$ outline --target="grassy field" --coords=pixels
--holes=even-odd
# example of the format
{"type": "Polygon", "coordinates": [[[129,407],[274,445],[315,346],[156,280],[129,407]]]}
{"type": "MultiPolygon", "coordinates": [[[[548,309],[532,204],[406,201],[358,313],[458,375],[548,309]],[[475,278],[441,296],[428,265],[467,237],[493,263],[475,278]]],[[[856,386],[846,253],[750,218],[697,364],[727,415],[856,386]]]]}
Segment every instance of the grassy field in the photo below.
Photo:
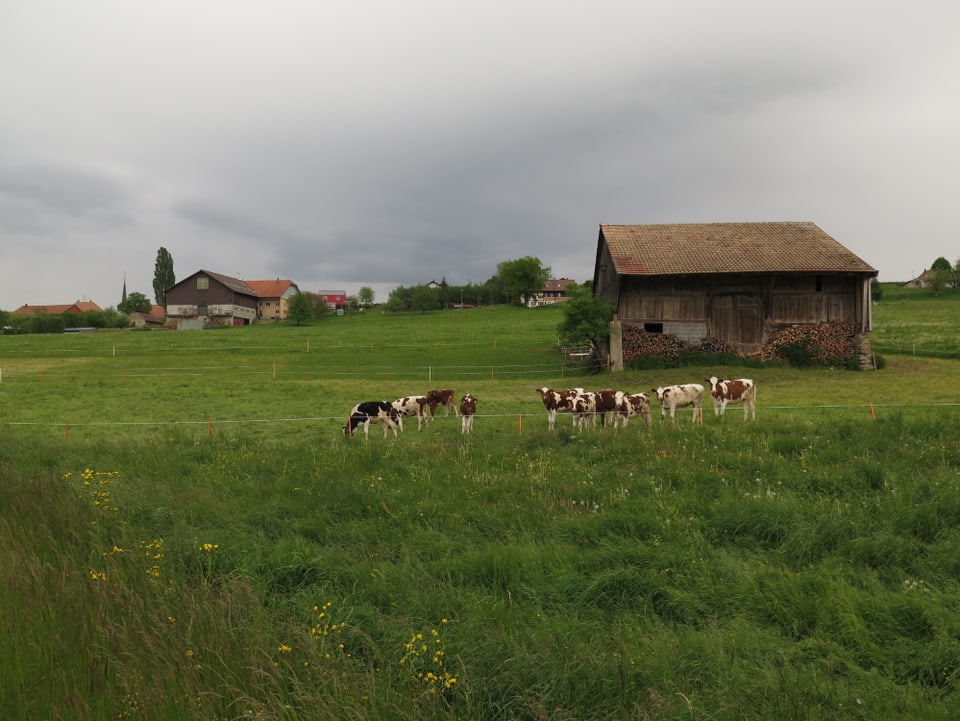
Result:
{"type": "MultiPolygon", "coordinates": [[[[632,390],[719,375],[744,375],[744,368],[686,368],[595,377],[562,363],[556,340],[557,311],[490,308],[467,313],[332,318],[302,329],[272,326],[204,332],[100,332],[87,335],[0,337],[0,566],[7,571],[0,592],[0,719],[10,719],[764,719],[954,719],[960,703],[960,399],[956,359],[887,351],[887,368],[874,372],[768,367],[748,370],[759,387],[758,423],[743,423],[739,408],[695,426],[686,412],[677,423],[575,432],[563,415],[551,434],[535,386],[602,385],[632,390]],[[339,430],[352,403],[424,391],[447,386],[480,397],[475,433],[465,438],[452,415],[396,438],[345,439],[339,430]]],[[[875,306],[877,333],[905,338],[914,311],[956,339],[960,322],[952,299],[892,299],[875,306]]]]}

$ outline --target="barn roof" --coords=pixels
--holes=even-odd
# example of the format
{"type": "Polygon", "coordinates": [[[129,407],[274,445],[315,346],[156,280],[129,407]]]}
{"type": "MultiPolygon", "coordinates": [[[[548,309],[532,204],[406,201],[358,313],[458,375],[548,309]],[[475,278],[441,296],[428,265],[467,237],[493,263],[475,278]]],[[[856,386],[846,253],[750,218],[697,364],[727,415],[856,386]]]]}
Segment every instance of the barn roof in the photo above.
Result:
{"type": "Polygon", "coordinates": [[[195,274],[203,273],[215,279],[223,285],[235,292],[256,297],[256,291],[241,279],[228,276],[206,270],[202,270],[195,274]]]}
{"type": "Polygon", "coordinates": [[[618,275],[660,275],[793,272],[827,273],[832,272],[878,274],[876,270],[811,222],[743,222],[727,223],[633,225],[600,225],[600,243],[606,243],[618,275]]]}

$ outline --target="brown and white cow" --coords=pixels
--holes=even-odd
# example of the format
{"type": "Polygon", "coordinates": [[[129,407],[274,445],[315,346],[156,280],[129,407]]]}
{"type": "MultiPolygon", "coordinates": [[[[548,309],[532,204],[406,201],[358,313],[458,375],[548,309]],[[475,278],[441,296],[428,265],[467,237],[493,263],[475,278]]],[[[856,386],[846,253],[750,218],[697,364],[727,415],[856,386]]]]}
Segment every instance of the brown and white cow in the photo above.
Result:
{"type": "Polygon", "coordinates": [[[702,398],[704,391],[704,385],[693,383],[687,384],[664,386],[653,389],[661,406],[661,418],[665,419],[668,409],[671,420],[675,425],[675,409],[693,405],[693,422],[702,421],[702,398]]]}
{"type": "Polygon", "coordinates": [[[598,400],[599,396],[597,392],[575,389],[575,394],[571,399],[574,428],[575,427],[581,430],[589,423],[591,427],[595,427],[598,410],[598,400]]]}
{"type": "Polygon", "coordinates": [[[743,403],[744,413],[744,420],[748,419],[748,416],[755,420],[756,394],[757,390],[755,382],[751,379],[743,378],[728,380],[722,380],[715,376],[711,376],[707,381],[710,385],[715,415],[723,416],[727,405],[743,403]]]}
{"type": "Polygon", "coordinates": [[[428,391],[426,396],[428,405],[430,409],[430,415],[434,418],[438,406],[445,406],[445,415],[449,415],[450,409],[453,409],[454,413],[458,415],[458,411],[455,400],[454,389],[435,389],[428,391]]]}
{"type": "Polygon", "coordinates": [[[396,414],[390,403],[383,401],[367,401],[356,405],[351,409],[347,425],[342,429],[345,435],[352,436],[357,428],[362,425],[365,437],[369,436],[369,427],[371,423],[381,423],[383,427],[384,438],[386,438],[389,430],[393,430],[396,438],[397,434],[396,414]]]}
{"type": "MultiPolygon", "coordinates": [[[[605,427],[608,414],[616,414],[618,405],[618,398],[623,396],[623,392],[610,389],[603,389],[594,392],[596,399],[595,418],[599,418],[602,427],[605,427]]],[[[614,417],[614,423],[616,423],[616,417],[614,417]]]]}
{"type": "Polygon", "coordinates": [[[423,424],[429,420],[426,414],[427,399],[426,396],[407,396],[393,401],[392,400],[391,405],[397,417],[397,423],[401,432],[403,431],[403,418],[416,416],[418,422],[418,431],[421,430],[423,424]]]}
{"type": "Polygon", "coordinates": [[[627,394],[618,391],[616,398],[617,405],[614,417],[614,425],[616,426],[618,421],[623,427],[627,427],[629,419],[635,417],[639,417],[643,419],[648,426],[652,421],[650,409],[650,399],[648,395],[642,392],[633,394],[627,394]]]}
{"type": "MultiPolygon", "coordinates": [[[[556,416],[558,412],[573,412],[573,401],[579,394],[585,391],[581,388],[562,390],[554,390],[546,387],[536,389],[540,396],[548,417],[548,428],[553,431],[555,424],[556,416]]],[[[577,426],[577,419],[574,417],[574,425],[577,426]]]]}
{"type": "Polygon", "coordinates": [[[477,398],[468,392],[463,397],[460,402],[459,409],[461,420],[461,433],[471,433],[473,428],[473,421],[477,405],[477,398]]]}

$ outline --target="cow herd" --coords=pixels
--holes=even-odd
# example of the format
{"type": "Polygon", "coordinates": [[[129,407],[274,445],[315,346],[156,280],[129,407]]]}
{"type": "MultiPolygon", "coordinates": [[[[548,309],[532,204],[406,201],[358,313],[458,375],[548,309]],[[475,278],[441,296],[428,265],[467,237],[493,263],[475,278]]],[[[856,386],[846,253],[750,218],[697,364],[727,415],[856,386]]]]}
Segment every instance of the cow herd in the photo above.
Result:
{"type": "MultiPolygon", "coordinates": [[[[601,426],[605,426],[609,417],[615,427],[619,425],[626,426],[631,417],[640,417],[648,424],[652,423],[651,412],[651,396],[644,392],[630,394],[620,391],[609,389],[590,391],[580,388],[557,390],[544,387],[537,389],[547,413],[549,429],[554,429],[557,412],[568,412],[572,415],[574,428],[582,429],[588,425],[595,426],[599,420],[601,426]]],[[[725,380],[713,376],[705,381],[710,385],[710,391],[716,416],[723,416],[728,404],[744,404],[744,419],[750,418],[755,419],[756,409],[756,383],[751,379],[743,378],[731,380],[725,380]]],[[[705,390],[704,385],[697,383],[660,386],[651,390],[660,405],[661,419],[666,419],[668,414],[673,424],[677,408],[693,407],[693,423],[702,422],[702,403],[705,390]]]]}
{"type": "MultiPolygon", "coordinates": [[[[609,389],[590,391],[580,388],[558,390],[542,387],[536,389],[547,412],[549,430],[554,430],[557,413],[568,412],[572,415],[574,428],[580,430],[598,425],[606,426],[609,421],[613,427],[626,427],[630,418],[640,418],[648,425],[652,423],[651,396],[644,392],[632,393],[609,389]]],[[[391,430],[396,437],[403,428],[404,418],[416,418],[418,431],[434,417],[438,408],[443,407],[447,417],[451,410],[461,419],[461,433],[472,433],[478,399],[470,393],[465,394],[457,405],[453,389],[434,389],[423,395],[406,396],[392,401],[369,401],[357,404],[351,409],[347,424],[343,429],[345,435],[352,435],[360,426],[368,438],[370,424],[382,424],[385,439],[391,430]]],[[[743,378],[726,380],[713,376],[706,380],[716,416],[723,416],[728,404],[743,404],[745,420],[756,417],[756,383],[751,379],[743,378]]],[[[693,423],[702,422],[702,404],[706,386],[698,382],[676,385],[665,385],[650,390],[658,400],[662,421],[669,415],[671,422],[675,423],[676,410],[691,406],[693,410],[693,423]]]]}
{"type": "Polygon", "coordinates": [[[344,434],[352,436],[357,429],[362,427],[366,438],[369,434],[370,424],[382,424],[385,439],[391,429],[396,437],[399,431],[403,432],[403,418],[417,417],[418,432],[435,415],[438,408],[443,407],[447,416],[451,409],[461,420],[461,433],[471,433],[473,426],[473,417],[476,411],[477,398],[468,392],[462,399],[458,409],[453,389],[434,389],[423,395],[406,396],[392,401],[368,401],[357,404],[351,409],[347,424],[343,429],[344,434]]]}

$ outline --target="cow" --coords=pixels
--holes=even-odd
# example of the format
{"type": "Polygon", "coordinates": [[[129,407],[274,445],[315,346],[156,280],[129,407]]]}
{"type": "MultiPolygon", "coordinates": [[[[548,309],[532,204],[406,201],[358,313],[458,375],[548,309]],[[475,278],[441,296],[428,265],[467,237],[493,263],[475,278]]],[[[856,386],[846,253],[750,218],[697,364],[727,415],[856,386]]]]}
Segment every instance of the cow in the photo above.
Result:
{"type": "Polygon", "coordinates": [[[710,384],[715,416],[723,416],[727,405],[743,403],[744,413],[744,420],[748,420],[748,416],[755,420],[755,411],[757,390],[755,382],[751,379],[743,378],[728,380],[722,380],[715,376],[712,376],[706,381],[710,384]]]}
{"type": "Polygon", "coordinates": [[[704,385],[692,383],[679,385],[663,386],[651,390],[656,394],[661,406],[661,418],[664,419],[668,409],[670,414],[671,421],[675,424],[675,409],[693,405],[693,422],[702,421],[702,398],[704,391],[704,385]]]}
{"type": "Polygon", "coordinates": [[[430,409],[431,418],[435,416],[435,413],[438,406],[445,406],[445,415],[448,416],[451,408],[453,409],[455,414],[459,415],[455,400],[454,390],[450,389],[436,389],[428,391],[426,396],[428,405],[430,409]]]}
{"type": "MultiPolygon", "coordinates": [[[[559,412],[573,412],[573,399],[585,390],[581,388],[563,390],[554,390],[546,387],[536,389],[540,396],[548,416],[548,426],[551,431],[555,426],[556,414],[559,412]]],[[[574,425],[577,426],[577,419],[574,417],[574,425]]]]}
{"type": "Polygon", "coordinates": [[[426,396],[407,396],[393,401],[392,400],[391,405],[397,417],[397,423],[400,431],[403,432],[403,418],[414,416],[418,419],[418,432],[429,419],[426,414],[426,410],[427,400],[426,396]]]}
{"type": "Polygon", "coordinates": [[[582,430],[588,423],[592,426],[596,426],[596,419],[598,411],[598,400],[599,396],[596,392],[579,389],[575,389],[575,395],[572,396],[571,402],[572,406],[571,411],[573,415],[573,426],[582,430]]]}
{"type": "Polygon", "coordinates": [[[468,392],[461,398],[459,409],[461,421],[461,433],[471,433],[473,428],[473,421],[476,410],[477,402],[477,398],[468,392]]]}
{"type": "Polygon", "coordinates": [[[614,426],[619,421],[623,427],[627,427],[629,419],[633,417],[642,417],[648,426],[652,421],[650,409],[650,397],[645,393],[626,394],[618,391],[616,397],[616,409],[614,417],[614,426]]]}
{"type": "Polygon", "coordinates": [[[595,418],[598,416],[602,427],[605,427],[608,414],[616,413],[618,404],[618,397],[623,395],[622,391],[617,391],[610,389],[605,389],[594,392],[596,399],[595,418]]]}
{"type": "Polygon", "coordinates": [[[362,425],[365,437],[369,436],[369,427],[371,423],[383,423],[384,438],[386,438],[389,430],[392,430],[397,438],[396,414],[391,404],[385,401],[367,401],[356,405],[351,409],[347,425],[343,429],[344,435],[352,436],[357,428],[362,425]]]}

